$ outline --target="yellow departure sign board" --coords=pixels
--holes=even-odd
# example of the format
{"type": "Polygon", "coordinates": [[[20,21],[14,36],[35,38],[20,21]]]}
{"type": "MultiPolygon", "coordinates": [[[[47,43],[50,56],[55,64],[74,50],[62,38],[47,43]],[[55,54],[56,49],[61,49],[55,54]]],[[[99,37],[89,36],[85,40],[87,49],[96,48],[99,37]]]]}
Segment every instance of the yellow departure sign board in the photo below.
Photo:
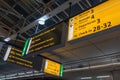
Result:
{"type": "Polygon", "coordinates": [[[42,52],[40,51],[44,50],[46,53],[46,49],[48,49],[52,47],[57,48],[54,46],[61,45],[62,44],[63,36],[62,38],[64,31],[63,33],[64,28],[63,23],[59,23],[58,25],[51,27],[50,27],[35,35],[31,38],[31,44],[29,45],[29,49],[28,53],[42,52]]]}
{"type": "MultiPolygon", "coordinates": [[[[59,39],[55,41],[55,37],[56,38],[58,37],[54,35],[53,32],[54,31],[56,30],[55,26],[54,28],[52,28],[43,32],[43,33],[37,35],[32,38],[32,40],[29,53],[32,53],[43,49],[56,45],[54,44],[58,44],[58,41],[60,44],[60,39],[59,39]]],[[[56,34],[57,34],[57,33],[56,32],[56,34]]]]}
{"type": "Polygon", "coordinates": [[[21,58],[21,53],[22,51],[16,48],[10,46],[8,47],[9,49],[8,50],[10,51],[7,51],[5,57],[4,58],[6,57],[7,58],[3,60],[5,60],[5,61],[17,64],[23,66],[30,68],[33,68],[32,64],[33,66],[33,62],[29,60],[25,59],[22,57],[21,58]]]}
{"type": "Polygon", "coordinates": [[[59,63],[46,59],[45,63],[44,72],[50,74],[58,76],[62,76],[63,68],[63,66],[59,63]]]}
{"type": "Polygon", "coordinates": [[[120,6],[120,0],[109,0],[93,8],[86,11],[75,16],[71,18],[70,18],[69,22],[68,35],[68,41],[69,41],[81,38],[95,33],[105,30],[115,27],[118,25],[120,25],[120,10],[119,12],[120,6]]]}

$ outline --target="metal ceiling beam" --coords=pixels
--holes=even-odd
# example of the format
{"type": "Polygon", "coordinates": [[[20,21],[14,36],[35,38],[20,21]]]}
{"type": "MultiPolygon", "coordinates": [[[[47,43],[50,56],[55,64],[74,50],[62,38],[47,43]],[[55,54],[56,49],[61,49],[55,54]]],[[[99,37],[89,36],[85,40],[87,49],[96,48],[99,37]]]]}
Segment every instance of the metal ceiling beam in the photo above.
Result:
{"type": "Polygon", "coordinates": [[[2,22],[0,20],[0,25],[3,25],[1,26],[10,30],[13,30],[11,28],[6,25],[2,22]]]}
{"type": "MultiPolygon", "coordinates": [[[[48,19],[61,12],[62,11],[63,11],[68,8],[69,8],[69,3],[72,2],[72,6],[73,5],[79,2],[80,1],[82,0],[70,0],[66,2],[59,7],[55,9],[47,14],[41,17],[49,16],[48,19]]],[[[35,20],[35,21],[23,28],[19,30],[19,33],[23,33],[28,30],[34,27],[35,27],[36,24],[38,20],[35,20]]]]}
{"type": "Polygon", "coordinates": [[[80,7],[83,11],[84,9],[84,7],[79,3],[77,3],[80,7]]]}
{"type": "Polygon", "coordinates": [[[20,34],[19,37],[20,37],[24,40],[25,40],[27,39],[20,34]]]}
{"type": "Polygon", "coordinates": [[[26,0],[21,0],[21,3],[25,5],[28,9],[30,12],[34,11],[30,8],[29,4],[27,4],[26,0]]]}
{"type": "Polygon", "coordinates": [[[38,7],[39,5],[39,4],[35,2],[37,1],[33,0],[32,0],[33,2],[32,3],[36,4],[38,7]]]}
{"type": "MultiPolygon", "coordinates": [[[[15,23],[12,19],[7,16],[3,16],[3,18],[10,22],[13,26],[15,23]]],[[[2,19],[2,18],[1,17],[1,19],[2,19]]]]}
{"type": "MultiPolygon", "coordinates": [[[[41,14],[43,14],[41,11],[40,13],[41,9],[38,9],[34,7],[31,3],[27,2],[25,1],[27,0],[22,0],[23,4],[24,2],[26,6],[30,8],[29,9],[31,9],[30,6],[28,6],[30,5],[36,10],[37,11],[35,11],[30,15],[26,17],[26,21],[29,17],[34,17],[35,18],[33,15],[37,12],[41,14]],[[30,4],[29,5],[28,4],[25,3],[29,3],[30,4]]],[[[41,3],[41,5],[44,4],[43,8],[48,5],[55,0],[50,1],[49,3],[45,4],[40,0],[41,1],[36,0],[36,1],[41,3]]]]}
{"type": "Polygon", "coordinates": [[[0,10],[1,10],[7,14],[11,14],[15,16],[19,18],[21,17],[18,17],[18,15],[13,12],[12,12],[8,10],[6,10],[2,8],[0,8],[0,10]]]}
{"type": "Polygon", "coordinates": [[[5,44],[11,45],[20,49],[22,49],[22,47],[21,47],[9,42],[7,42],[0,38],[0,42],[7,43],[5,44]]]}
{"type": "Polygon", "coordinates": [[[61,21],[62,21],[61,17],[60,19],[57,15],[55,15],[58,20],[61,21]]]}
{"type": "Polygon", "coordinates": [[[29,3],[35,11],[39,11],[37,12],[41,13],[33,4],[29,2],[29,3]]]}
{"type": "MultiPolygon", "coordinates": [[[[16,17],[17,16],[21,19],[25,19],[24,16],[23,16],[18,12],[14,9],[15,5],[18,4],[19,0],[17,3],[16,1],[16,4],[11,7],[12,6],[10,6],[3,0],[0,0],[1,1],[3,1],[0,3],[2,3],[6,6],[4,7],[8,6],[6,7],[13,12],[15,15],[16,13],[16,17]]],[[[17,27],[15,26],[20,27],[18,25],[20,24],[18,23],[12,27],[17,27]]],[[[21,21],[17,21],[19,22],[21,21]]]]}
{"type": "Polygon", "coordinates": [[[80,2],[87,8],[90,6],[85,3],[86,2],[81,1],[80,2]]]}
{"type": "Polygon", "coordinates": [[[36,12],[39,12],[41,14],[41,12],[33,6],[30,2],[28,2],[26,0],[22,0],[22,1],[29,8],[29,10],[33,11],[33,13],[32,13],[26,17],[26,20],[31,17],[35,18],[36,19],[35,17],[33,16],[36,12]],[[35,11],[33,9],[32,10],[30,6],[32,6],[35,9],[35,11]],[[27,3],[29,3],[27,4],[27,3]],[[28,5],[28,4],[30,4],[28,5]],[[29,6],[29,5],[31,5],[29,6]]]}
{"type": "Polygon", "coordinates": [[[4,37],[8,36],[9,32],[10,31],[5,30],[4,28],[0,27],[0,37],[4,37]]]}
{"type": "Polygon", "coordinates": [[[37,1],[37,2],[42,4],[45,5],[45,3],[41,0],[34,0],[37,1]]]}
{"type": "Polygon", "coordinates": [[[29,10],[24,7],[26,6],[24,6],[19,3],[17,4],[24,9],[29,15],[30,13],[30,11],[29,10]]]}
{"type": "MultiPolygon", "coordinates": [[[[26,19],[27,21],[28,19],[28,18],[32,17],[36,19],[37,18],[33,16],[36,12],[35,10],[34,12],[27,16],[26,19]]],[[[28,7],[26,8],[30,8],[29,9],[32,13],[33,9],[31,9],[29,5],[28,6],[27,2],[24,2],[27,0],[22,0],[22,4],[23,3],[28,7]]],[[[39,13],[41,14],[40,11],[39,13]]]]}
{"type": "Polygon", "coordinates": [[[52,20],[56,23],[59,23],[55,20],[52,16],[52,20]]]}
{"type": "Polygon", "coordinates": [[[0,3],[3,3],[4,6],[8,8],[7,9],[13,12],[18,16],[16,17],[23,18],[24,18],[22,15],[13,8],[7,4],[4,0],[0,0],[0,3]]]}
{"type": "MultiPolygon", "coordinates": [[[[0,23],[0,24],[4,26],[1,27],[4,27],[10,30],[9,34],[8,34],[9,36],[10,32],[14,31],[12,32],[16,33],[16,31],[11,28],[3,23],[1,21],[0,23]]],[[[19,36],[20,37],[24,40],[27,38],[23,37],[20,33],[19,36]]]]}
{"type": "Polygon", "coordinates": [[[86,0],[86,1],[91,8],[92,6],[92,4],[88,1],[90,0],[86,0]]]}
{"type": "MultiPolygon", "coordinates": [[[[7,12],[8,12],[13,14],[14,13],[15,16],[21,19],[22,18],[25,19],[19,12],[17,12],[13,7],[15,7],[16,4],[12,7],[8,5],[4,0],[0,0],[0,1],[2,1],[1,3],[3,3],[3,5],[5,5],[5,7],[7,7],[7,9],[12,10],[7,12]],[[13,11],[11,12],[11,11],[13,11]],[[15,14],[16,14],[16,15],[15,14]]],[[[15,32],[15,34],[17,34],[16,31],[11,29],[11,31],[15,32]]],[[[25,38],[21,37],[22,35],[20,36],[22,39],[25,40],[25,38]]],[[[18,22],[20,22],[18,21],[18,22]]],[[[11,28],[9,27],[9,28],[11,28]]],[[[16,26],[16,25],[15,25],[16,26]]],[[[8,27],[8,26],[7,26],[8,27]]]]}

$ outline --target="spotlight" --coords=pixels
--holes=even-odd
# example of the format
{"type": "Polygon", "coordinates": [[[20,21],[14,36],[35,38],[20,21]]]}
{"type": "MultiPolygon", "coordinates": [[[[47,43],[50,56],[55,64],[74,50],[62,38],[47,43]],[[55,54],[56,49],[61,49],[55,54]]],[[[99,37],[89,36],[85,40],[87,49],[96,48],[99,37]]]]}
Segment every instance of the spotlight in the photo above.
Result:
{"type": "Polygon", "coordinates": [[[7,42],[11,40],[11,38],[9,37],[7,38],[6,38],[3,40],[7,42]]]}
{"type": "Polygon", "coordinates": [[[39,21],[38,19],[38,23],[41,25],[44,25],[45,24],[45,20],[40,19],[39,21]]]}

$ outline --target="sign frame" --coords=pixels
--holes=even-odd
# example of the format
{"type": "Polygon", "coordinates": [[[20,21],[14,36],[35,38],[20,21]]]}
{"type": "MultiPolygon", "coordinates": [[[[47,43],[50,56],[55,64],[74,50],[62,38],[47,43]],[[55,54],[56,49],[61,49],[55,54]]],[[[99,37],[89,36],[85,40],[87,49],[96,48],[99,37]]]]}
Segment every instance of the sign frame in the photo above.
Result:
{"type": "MultiPolygon", "coordinates": [[[[120,24],[116,25],[116,26],[102,31],[88,35],[75,39],[71,40],[68,40],[68,35],[69,31],[66,32],[68,32],[67,35],[67,42],[73,44],[77,42],[78,42],[90,39],[91,38],[92,38],[103,35],[104,34],[105,34],[118,30],[120,30],[120,27],[117,26],[120,26],[120,24]]],[[[83,12],[83,13],[88,10],[90,10],[90,9],[100,5],[103,3],[109,1],[107,0],[106,1],[100,2],[100,3],[95,5],[81,12],[74,15],[69,18],[71,18],[75,17],[77,15],[81,14],[83,12]]],[[[69,30],[69,27],[68,28],[67,26],[67,30],[69,30]]],[[[69,26],[69,21],[68,22],[68,26],[69,26]]]]}
{"type": "MultiPolygon", "coordinates": [[[[25,56],[23,57],[27,57],[39,55],[41,53],[51,51],[61,47],[65,46],[65,44],[67,39],[66,35],[67,37],[67,26],[65,22],[63,21],[60,22],[52,26],[47,28],[48,29],[58,25],[61,24],[62,25],[61,29],[62,27],[62,31],[61,34],[62,32],[61,37],[60,44],[59,44],[52,46],[49,47],[39,51],[33,53],[29,53],[25,56]]],[[[37,34],[31,36],[30,38],[33,36],[34,36],[40,33],[37,33],[37,34]]],[[[44,30],[40,32],[41,33],[45,31],[44,30]]],[[[46,29],[45,28],[45,30],[46,30],[46,29]]]]}
{"type": "Polygon", "coordinates": [[[42,70],[44,70],[42,72],[46,73],[46,74],[55,76],[60,77],[64,76],[63,75],[64,69],[64,65],[61,63],[51,59],[47,58],[45,58],[44,61],[44,66],[42,70]],[[59,64],[60,66],[60,70],[59,75],[52,74],[45,72],[44,72],[46,64],[46,60],[48,60],[59,64]]]}

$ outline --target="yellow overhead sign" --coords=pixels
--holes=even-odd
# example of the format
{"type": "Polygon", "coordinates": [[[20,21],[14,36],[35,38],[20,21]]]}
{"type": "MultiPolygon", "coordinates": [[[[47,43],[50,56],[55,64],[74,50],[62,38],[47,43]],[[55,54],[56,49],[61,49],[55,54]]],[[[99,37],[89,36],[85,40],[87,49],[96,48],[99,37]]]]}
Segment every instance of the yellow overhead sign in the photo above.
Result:
{"type": "Polygon", "coordinates": [[[44,72],[50,74],[58,76],[60,75],[60,72],[61,64],[58,63],[50,60],[46,60],[45,63],[44,72]]]}
{"type": "Polygon", "coordinates": [[[115,27],[118,25],[120,25],[120,10],[119,12],[120,8],[120,0],[109,0],[97,6],[86,11],[75,16],[71,18],[70,18],[69,22],[68,35],[68,41],[74,40],[80,38],[85,37],[85,36],[93,34],[101,31],[106,30],[110,28],[115,27]]]}
{"type": "Polygon", "coordinates": [[[6,52],[4,59],[4,61],[6,61],[17,64],[23,66],[30,68],[33,68],[33,62],[30,60],[26,59],[22,57],[21,58],[21,53],[22,51],[16,48],[12,48],[12,46],[9,46],[6,52]]]}

